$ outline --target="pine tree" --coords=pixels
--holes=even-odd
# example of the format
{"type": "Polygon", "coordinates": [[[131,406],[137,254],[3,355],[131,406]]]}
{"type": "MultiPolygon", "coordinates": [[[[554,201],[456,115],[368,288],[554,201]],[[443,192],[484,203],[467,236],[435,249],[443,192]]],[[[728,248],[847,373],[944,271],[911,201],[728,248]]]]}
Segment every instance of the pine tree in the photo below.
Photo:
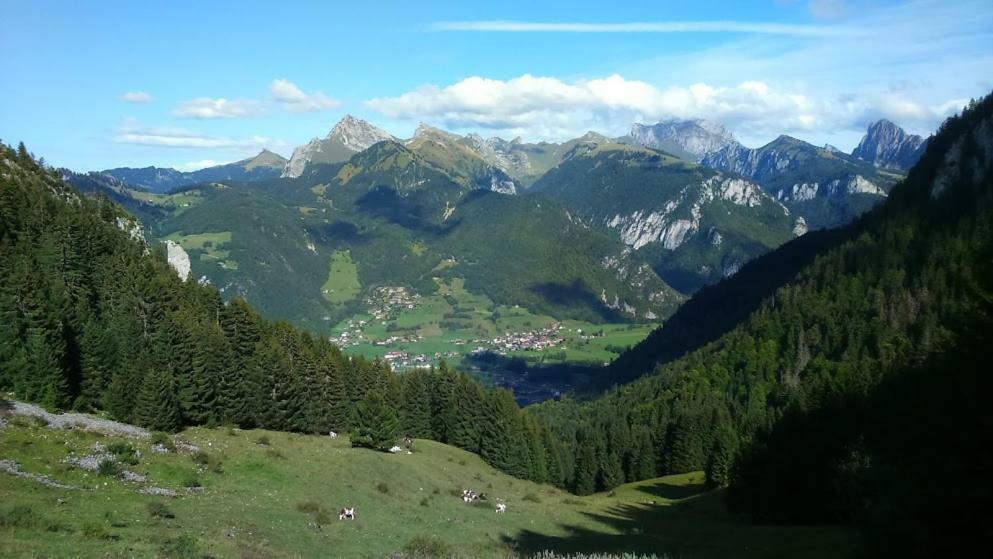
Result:
{"type": "Polygon", "coordinates": [[[137,396],[133,415],[135,421],[151,430],[174,432],[181,426],[181,413],[172,378],[169,374],[157,371],[149,371],[137,396]]]}
{"type": "Polygon", "coordinates": [[[431,423],[431,403],[427,385],[426,374],[422,371],[415,371],[403,376],[402,383],[403,403],[401,416],[404,434],[416,438],[430,438],[432,434],[431,423]]]}
{"type": "Polygon", "coordinates": [[[395,411],[389,405],[383,394],[377,390],[370,390],[358,405],[356,417],[356,424],[351,434],[351,445],[372,448],[378,450],[387,451],[395,444],[399,435],[399,420],[395,411]]]}
{"type": "Polygon", "coordinates": [[[590,439],[586,438],[579,442],[575,468],[575,473],[574,492],[579,495],[588,495],[596,492],[598,474],[597,453],[594,443],[590,439]]]}

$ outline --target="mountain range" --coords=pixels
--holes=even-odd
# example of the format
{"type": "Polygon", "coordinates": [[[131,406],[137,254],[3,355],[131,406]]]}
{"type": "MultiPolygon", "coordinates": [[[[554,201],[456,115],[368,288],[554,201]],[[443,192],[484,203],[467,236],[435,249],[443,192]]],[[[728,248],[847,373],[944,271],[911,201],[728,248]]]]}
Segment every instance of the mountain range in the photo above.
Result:
{"type": "Polygon", "coordinates": [[[152,192],[161,193],[198,183],[225,181],[255,181],[278,177],[288,163],[286,159],[278,154],[264,149],[256,156],[229,164],[214,166],[190,172],[183,172],[175,169],[154,167],[137,168],[121,167],[102,171],[101,172],[129,185],[152,192]]]}
{"type": "Polygon", "coordinates": [[[519,304],[554,316],[606,320],[650,320],[670,314],[684,295],[736,273],[746,262],[809,230],[846,223],[880,201],[901,174],[882,163],[916,141],[886,125],[872,125],[860,146],[875,146],[880,165],[785,136],[755,150],[742,146],[724,126],[703,120],[665,121],[650,126],[635,124],[627,136],[612,139],[592,131],[567,143],[529,142],[455,134],[422,123],[410,139],[402,140],[358,118],[346,116],[324,136],[295,149],[289,161],[267,150],[241,162],[184,173],[169,168],[117,169],[83,175],[65,171],[66,179],[87,192],[101,191],[136,214],[154,237],[185,243],[195,276],[216,284],[226,293],[243,296],[266,313],[313,327],[356,310],[361,293],[350,302],[330,302],[322,293],[330,260],[346,252],[356,266],[361,292],[383,285],[404,286],[431,293],[438,282],[454,277],[466,278],[467,287],[502,304],[519,304]],[[586,247],[562,253],[572,264],[556,268],[546,259],[563,245],[586,247]],[[239,188],[223,188],[222,182],[239,183],[239,188]]]}

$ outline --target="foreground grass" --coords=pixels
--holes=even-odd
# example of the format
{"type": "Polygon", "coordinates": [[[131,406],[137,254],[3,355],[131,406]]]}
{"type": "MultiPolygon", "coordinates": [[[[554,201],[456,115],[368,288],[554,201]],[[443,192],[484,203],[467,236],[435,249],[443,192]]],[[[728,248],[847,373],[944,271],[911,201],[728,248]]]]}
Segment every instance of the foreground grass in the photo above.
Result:
{"type": "Polygon", "coordinates": [[[848,532],[833,528],[753,527],[722,512],[720,492],[705,492],[700,474],[667,477],[624,486],[608,494],[581,497],[506,476],[485,465],[477,456],[439,443],[416,440],[414,453],[392,455],[350,448],[346,440],[276,432],[223,429],[190,429],[179,436],[204,452],[152,453],[150,441],[125,439],[76,430],[54,430],[20,420],[0,430],[0,459],[15,459],[23,471],[45,475],[74,489],[51,488],[38,482],[0,473],[0,557],[166,556],[171,557],[382,557],[405,549],[425,554],[496,558],[531,554],[546,549],[561,551],[642,551],[677,557],[841,556],[850,545],[848,532]],[[123,440],[141,452],[137,465],[123,467],[149,476],[143,484],[83,471],[62,463],[69,454],[85,455],[96,441],[106,446],[123,440]],[[489,494],[491,502],[477,506],[464,504],[455,494],[464,487],[489,494]],[[142,485],[176,490],[180,496],[170,498],[137,493],[142,485]],[[345,505],[356,507],[356,521],[337,521],[337,510],[345,505]],[[492,503],[499,498],[508,504],[507,514],[495,514],[492,503]],[[203,485],[199,493],[187,493],[185,485],[203,485]]]}

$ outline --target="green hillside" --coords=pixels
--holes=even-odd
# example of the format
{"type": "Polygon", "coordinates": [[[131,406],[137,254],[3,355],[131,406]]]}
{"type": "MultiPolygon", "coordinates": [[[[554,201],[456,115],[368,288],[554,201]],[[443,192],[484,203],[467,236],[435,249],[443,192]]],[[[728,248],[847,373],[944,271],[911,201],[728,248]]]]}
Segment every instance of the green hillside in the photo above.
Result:
{"type": "Polygon", "coordinates": [[[993,97],[988,97],[945,123],[929,143],[926,154],[881,206],[842,231],[795,242],[754,262],[750,269],[691,300],[692,310],[673,318],[674,329],[664,328],[620,359],[651,374],[590,402],[549,402],[530,409],[574,448],[574,489],[582,493],[607,488],[641,477],[705,468],[712,485],[730,484],[729,504],[761,523],[858,523],[868,555],[954,555],[984,542],[988,530],[981,518],[991,494],[988,451],[991,416],[984,398],[990,391],[986,360],[993,316],[990,264],[993,253],[993,150],[993,97]],[[951,479],[969,489],[949,490],[951,479]]]}
{"type": "Polygon", "coordinates": [[[691,293],[703,285],[715,282],[732,273],[744,263],[791,238],[794,218],[787,213],[784,207],[762,193],[756,186],[724,175],[711,169],[650,149],[611,143],[579,144],[561,163],[536,182],[533,189],[558,200],[572,211],[595,224],[609,226],[649,262],[666,282],[685,293],[691,293]]]}
{"type": "Polygon", "coordinates": [[[21,473],[38,474],[67,487],[49,487],[35,480],[0,473],[0,555],[7,557],[85,557],[110,556],[217,557],[385,556],[404,551],[411,557],[509,557],[549,550],[560,552],[637,552],[696,557],[764,557],[771,553],[800,557],[832,557],[850,545],[850,533],[836,528],[755,528],[722,512],[719,492],[708,492],[699,473],[651,480],[618,488],[611,493],[579,498],[551,487],[513,478],[489,468],[478,456],[436,442],[415,440],[412,454],[391,454],[351,448],[347,440],[258,430],[189,429],[174,438],[195,447],[157,453],[151,441],[80,429],[53,429],[25,416],[2,418],[7,427],[0,427],[0,460],[16,463],[21,473]],[[95,444],[111,450],[118,468],[145,476],[144,481],[124,481],[107,466],[103,475],[66,463],[67,457],[93,456],[95,444]],[[488,494],[488,502],[464,504],[458,494],[464,487],[488,494]],[[337,512],[343,506],[355,507],[355,521],[338,521],[337,512]],[[175,491],[176,497],[141,494],[142,487],[175,491]],[[507,503],[507,513],[495,514],[496,502],[507,503]]]}

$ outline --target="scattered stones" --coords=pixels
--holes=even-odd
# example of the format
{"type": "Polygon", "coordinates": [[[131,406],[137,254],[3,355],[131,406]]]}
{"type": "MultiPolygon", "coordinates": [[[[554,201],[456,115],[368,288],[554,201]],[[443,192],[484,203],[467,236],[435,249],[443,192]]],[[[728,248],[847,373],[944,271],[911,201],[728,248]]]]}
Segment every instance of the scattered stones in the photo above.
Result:
{"type": "Polygon", "coordinates": [[[189,443],[178,441],[175,444],[177,450],[186,452],[195,453],[200,451],[200,448],[197,446],[189,443]]]}
{"type": "Polygon", "coordinates": [[[139,427],[102,418],[88,414],[74,413],[53,414],[36,405],[16,401],[12,401],[12,413],[16,415],[22,415],[39,417],[46,421],[49,428],[81,428],[113,435],[118,435],[135,438],[146,438],[150,436],[149,431],[139,427]]]}
{"type": "Polygon", "coordinates": [[[152,451],[157,454],[161,454],[170,453],[169,449],[165,446],[161,444],[155,444],[153,445],[152,446],[152,451]]]}
{"type": "Polygon", "coordinates": [[[165,488],[155,487],[143,487],[137,492],[144,494],[161,496],[172,497],[176,497],[177,493],[173,490],[165,488]]]}
{"type": "Polygon", "coordinates": [[[105,461],[115,461],[115,457],[111,454],[103,452],[99,453],[77,457],[71,456],[62,461],[67,464],[69,464],[87,471],[94,472],[98,470],[101,464],[105,461]]]}
{"type": "MultiPolygon", "coordinates": [[[[0,459],[0,470],[8,474],[15,476],[33,480],[47,486],[56,488],[73,489],[72,486],[62,484],[53,480],[47,476],[41,474],[37,474],[21,471],[16,461],[5,459],[0,459]]],[[[63,501],[60,499],[60,505],[63,501]]]]}
{"type": "Polygon", "coordinates": [[[147,480],[146,476],[132,471],[125,470],[121,472],[121,479],[132,482],[143,483],[147,480]]]}

